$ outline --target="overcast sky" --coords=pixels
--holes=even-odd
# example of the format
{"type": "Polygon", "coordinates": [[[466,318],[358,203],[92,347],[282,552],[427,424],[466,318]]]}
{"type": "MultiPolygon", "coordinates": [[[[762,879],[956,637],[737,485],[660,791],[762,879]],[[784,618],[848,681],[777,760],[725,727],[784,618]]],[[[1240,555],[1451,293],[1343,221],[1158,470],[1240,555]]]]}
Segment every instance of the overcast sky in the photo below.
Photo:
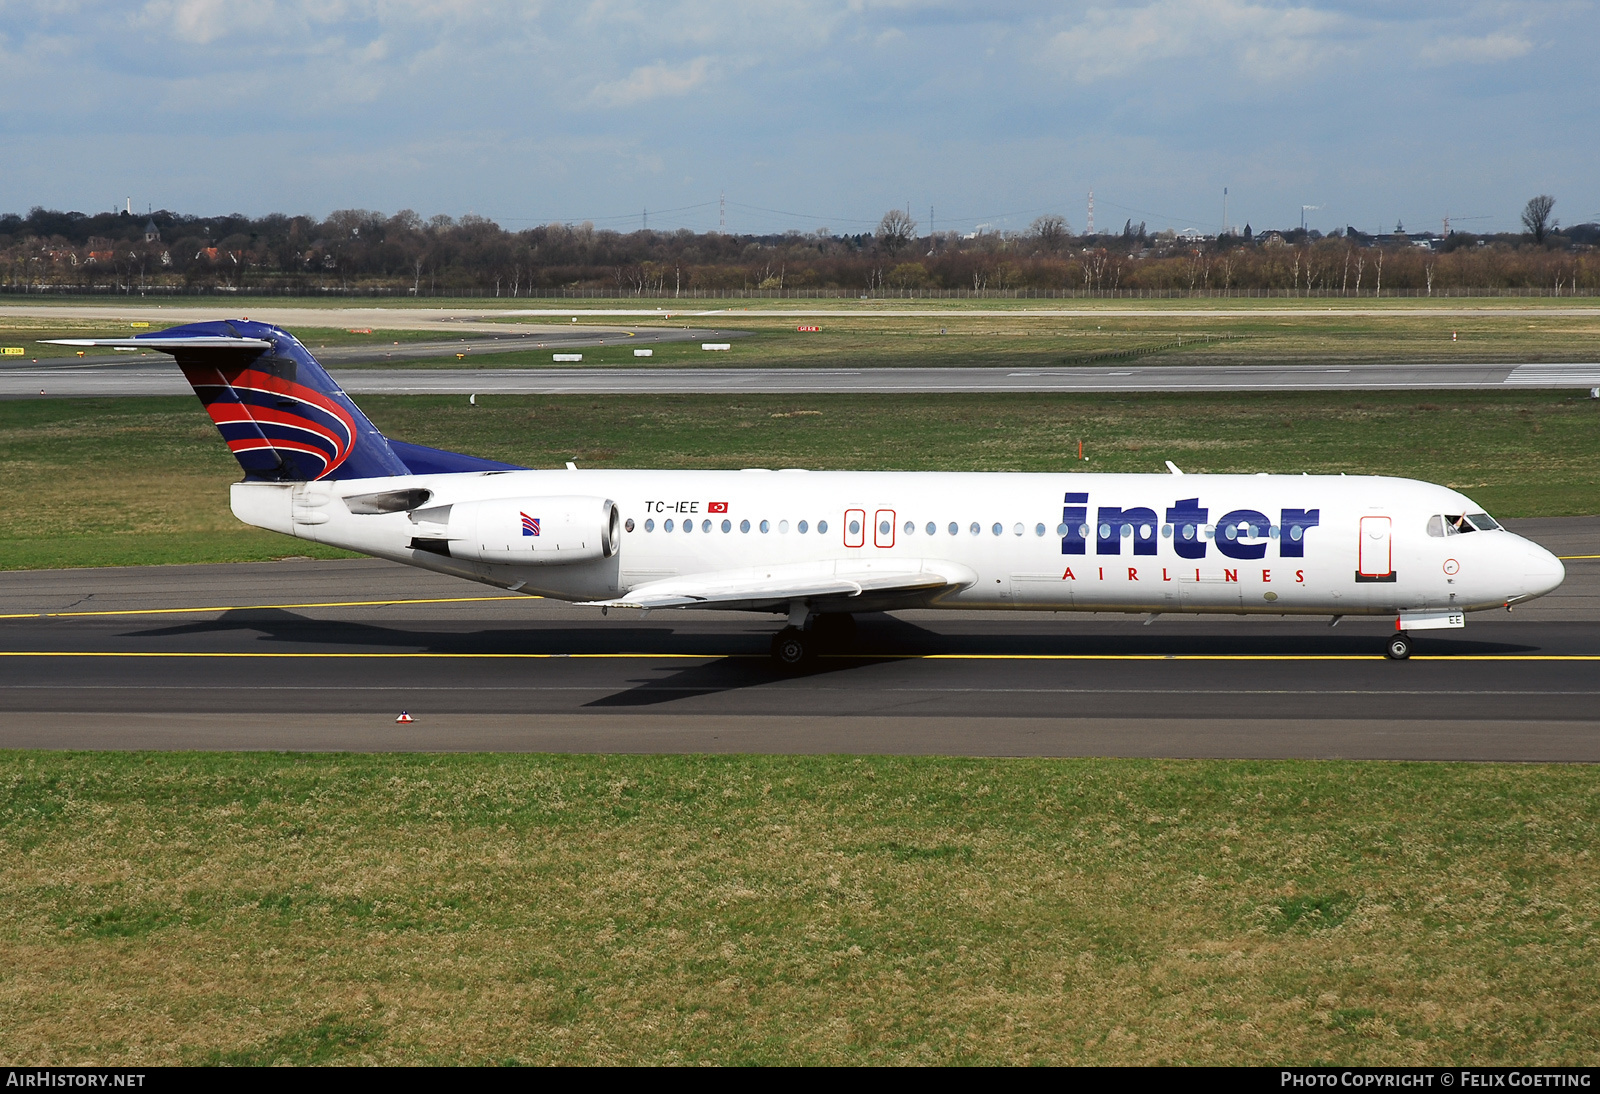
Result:
{"type": "Polygon", "coordinates": [[[1597,2],[1285,3],[1203,0],[1118,4],[885,0],[498,2],[488,0],[163,0],[0,0],[1,129],[0,212],[39,206],[96,211],[132,203],[199,213],[326,212],[347,207],[490,216],[511,229],[559,219],[630,230],[649,207],[651,228],[717,228],[721,193],[729,231],[870,231],[887,208],[908,205],[922,228],[970,230],[979,223],[1021,229],[1042,212],[1060,213],[1081,231],[1092,187],[1097,225],[1220,228],[1226,185],[1232,223],[1288,227],[1305,215],[1311,227],[1436,228],[1448,212],[1464,230],[1511,230],[1527,197],[1550,192],[1562,223],[1600,220],[1600,32],[1597,2]]]}

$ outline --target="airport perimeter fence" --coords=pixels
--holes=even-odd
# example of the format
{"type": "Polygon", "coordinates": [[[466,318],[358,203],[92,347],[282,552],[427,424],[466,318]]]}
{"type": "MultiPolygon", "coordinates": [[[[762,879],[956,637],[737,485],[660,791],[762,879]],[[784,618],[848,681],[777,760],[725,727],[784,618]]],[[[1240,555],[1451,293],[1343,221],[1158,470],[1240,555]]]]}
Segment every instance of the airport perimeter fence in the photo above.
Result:
{"type": "Polygon", "coordinates": [[[1600,294],[1588,289],[1523,287],[1406,289],[1352,292],[1281,289],[1039,289],[881,289],[868,291],[841,289],[700,289],[658,294],[584,288],[524,290],[515,295],[482,291],[445,291],[421,293],[381,286],[358,286],[313,288],[263,285],[238,288],[220,286],[30,285],[0,285],[0,297],[254,297],[382,299],[583,300],[956,300],[1144,300],[1347,299],[1375,300],[1406,299],[1592,298],[1600,294]]]}

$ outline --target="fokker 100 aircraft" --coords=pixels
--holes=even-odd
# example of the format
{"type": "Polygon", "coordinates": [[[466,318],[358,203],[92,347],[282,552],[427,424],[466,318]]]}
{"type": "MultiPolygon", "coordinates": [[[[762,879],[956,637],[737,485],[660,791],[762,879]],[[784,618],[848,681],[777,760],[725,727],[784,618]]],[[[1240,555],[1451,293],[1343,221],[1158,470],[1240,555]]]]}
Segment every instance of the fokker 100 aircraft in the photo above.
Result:
{"type": "Polygon", "coordinates": [[[125,339],[64,339],[56,344],[151,349],[172,354],[245,472],[230,494],[233,514],[250,525],[519,592],[606,607],[745,610],[786,616],[771,650],[784,667],[806,664],[832,626],[853,613],[915,608],[1394,617],[1387,656],[1409,657],[1411,631],[1463,627],[1465,612],[1505,607],[1548,593],[1564,580],[1563,564],[1545,549],[1500,527],[1471,500],[1452,489],[1413,480],[1379,477],[1183,474],[1169,463],[1170,474],[591,470],[535,470],[385,438],[293,335],[267,323],[237,320],[193,324],[125,339]]]}

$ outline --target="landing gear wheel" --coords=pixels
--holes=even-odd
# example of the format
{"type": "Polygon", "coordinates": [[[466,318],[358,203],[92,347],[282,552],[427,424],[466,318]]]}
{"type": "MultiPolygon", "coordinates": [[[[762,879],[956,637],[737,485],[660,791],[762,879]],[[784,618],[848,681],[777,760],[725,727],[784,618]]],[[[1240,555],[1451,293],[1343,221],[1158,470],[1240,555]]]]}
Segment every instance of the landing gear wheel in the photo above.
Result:
{"type": "Polygon", "coordinates": [[[1409,658],[1411,650],[1409,637],[1403,634],[1396,634],[1389,639],[1385,651],[1386,655],[1389,659],[1402,660],[1409,658]]]}
{"type": "Polygon", "coordinates": [[[794,627],[785,627],[772,637],[771,656],[778,667],[790,671],[798,670],[808,665],[815,656],[814,639],[806,632],[794,627]]]}

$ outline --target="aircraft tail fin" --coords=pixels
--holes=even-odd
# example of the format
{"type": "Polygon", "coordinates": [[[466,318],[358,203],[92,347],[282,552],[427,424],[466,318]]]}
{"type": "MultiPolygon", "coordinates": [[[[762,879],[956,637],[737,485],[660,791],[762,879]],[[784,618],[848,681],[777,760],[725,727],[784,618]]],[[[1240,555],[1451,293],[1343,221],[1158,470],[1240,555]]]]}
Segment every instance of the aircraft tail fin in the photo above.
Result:
{"type": "Polygon", "coordinates": [[[269,324],[240,319],[187,325],[124,339],[66,339],[59,344],[153,349],[172,354],[249,480],[269,481],[373,478],[456,471],[516,469],[511,465],[389,440],[375,427],[307,349],[292,334],[269,324]]]}

